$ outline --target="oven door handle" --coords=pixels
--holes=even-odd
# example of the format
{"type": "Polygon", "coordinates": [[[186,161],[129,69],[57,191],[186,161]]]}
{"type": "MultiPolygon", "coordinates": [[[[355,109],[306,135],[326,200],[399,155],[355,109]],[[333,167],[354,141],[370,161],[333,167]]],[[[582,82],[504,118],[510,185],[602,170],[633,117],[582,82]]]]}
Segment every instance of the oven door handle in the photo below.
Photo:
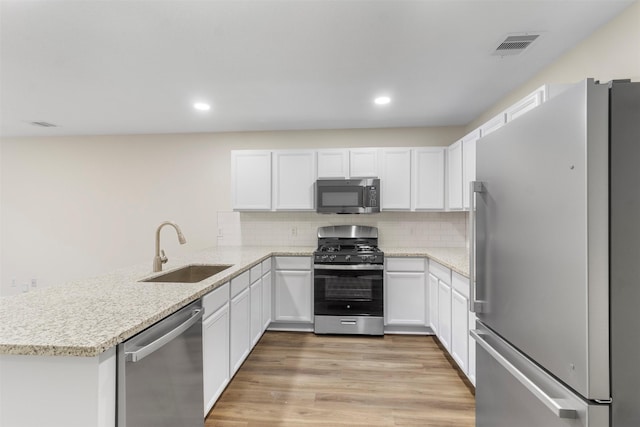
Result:
{"type": "Polygon", "coordinates": [[[343,265],[319,264],[314,264],[314,269],[317,270],[383,270],[385,267],[381,264],[365,264],[343,265]]]}

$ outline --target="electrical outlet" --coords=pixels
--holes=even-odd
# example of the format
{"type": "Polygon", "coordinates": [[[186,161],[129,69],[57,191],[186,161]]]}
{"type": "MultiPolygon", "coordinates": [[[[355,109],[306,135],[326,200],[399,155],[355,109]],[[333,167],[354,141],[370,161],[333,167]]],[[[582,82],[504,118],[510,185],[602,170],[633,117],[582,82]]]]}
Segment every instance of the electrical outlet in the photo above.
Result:
{"type": "Polygon", "coordinates": [[[293,226],[292,228],[291,226],[291,235],[292,237],[296,237],[297,235],[297,231],[298,233],[297,227],[293,226]]]}
{"type": "Polygon", "coordinates": [[[22,286],[22,292],[25,293],[29,292],[29,283],[25,281],[22,286]]]}
{"type": "Polygon", "coordinates": [[[223,234],[223,229],[224,228],[220,227],[218,229],[217,237],[224,237],[223,234]]]}
{"type": "Polygon", "coordinates": [[[36,278],[32,278],[31,281],[31,287],[32,289],[36,289],[37,287],[37,280],[36,278]]]}
{"type": "Polygon", "coordinates": [[[12,288],[16,288],[16,278],[12,278],[11,281],[11,286],[12,288]]]}

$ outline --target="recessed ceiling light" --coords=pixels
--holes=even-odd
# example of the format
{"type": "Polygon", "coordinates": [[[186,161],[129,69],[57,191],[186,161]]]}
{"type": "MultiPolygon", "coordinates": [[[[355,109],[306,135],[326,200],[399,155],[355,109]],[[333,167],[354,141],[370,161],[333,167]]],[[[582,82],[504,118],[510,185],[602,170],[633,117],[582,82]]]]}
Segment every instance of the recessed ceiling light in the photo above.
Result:
{"type": "Polygon", "coordinates": [[[192,106],[197,110],[202,111],[209,111],[211,107],[210,106],[209,104],[198,102],[200,103],[196,103],[192,106]]]}
{"type": "Polygon", "coordinates": [[[389,97],[385,96],[381,96],[374,99],[374,103],[378,105],[385,105],[390,103],[391,101],[391,99],[389,97]]]}

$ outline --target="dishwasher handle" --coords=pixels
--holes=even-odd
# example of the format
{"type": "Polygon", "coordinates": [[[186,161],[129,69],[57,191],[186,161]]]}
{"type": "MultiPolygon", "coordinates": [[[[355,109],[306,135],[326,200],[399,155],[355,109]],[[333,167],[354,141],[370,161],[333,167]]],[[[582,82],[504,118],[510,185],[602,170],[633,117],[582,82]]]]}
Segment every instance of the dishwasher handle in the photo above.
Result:
{"type": "Polygon", "coordinates": [[[193,309],[192,315],[185,321],[164,335],[158,338],[147,345],[138,349],[138,350],[130,352],[125,352],[125,360],[128,362],[137,362],[154,352],[174,339],[200,320],[203,316],[204,312],[203,308],[193,309]]]}

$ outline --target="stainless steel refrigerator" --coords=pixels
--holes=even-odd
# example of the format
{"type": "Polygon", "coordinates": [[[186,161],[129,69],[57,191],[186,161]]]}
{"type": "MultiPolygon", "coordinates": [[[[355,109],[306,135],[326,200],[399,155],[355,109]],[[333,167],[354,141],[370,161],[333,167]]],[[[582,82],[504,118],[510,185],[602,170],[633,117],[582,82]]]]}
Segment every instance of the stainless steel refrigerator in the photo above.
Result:
{"type": "Polygon", "coordinates": [[[472,184],[471,235],[472,270],[471,303],[478,319],[474,335],[477,353],[476,423],[477,427],[553,427],[557,426],[640,427],[640,83],[621,81],[600,84],[588,78],[477,142],[477,181],[472,184]]]}

